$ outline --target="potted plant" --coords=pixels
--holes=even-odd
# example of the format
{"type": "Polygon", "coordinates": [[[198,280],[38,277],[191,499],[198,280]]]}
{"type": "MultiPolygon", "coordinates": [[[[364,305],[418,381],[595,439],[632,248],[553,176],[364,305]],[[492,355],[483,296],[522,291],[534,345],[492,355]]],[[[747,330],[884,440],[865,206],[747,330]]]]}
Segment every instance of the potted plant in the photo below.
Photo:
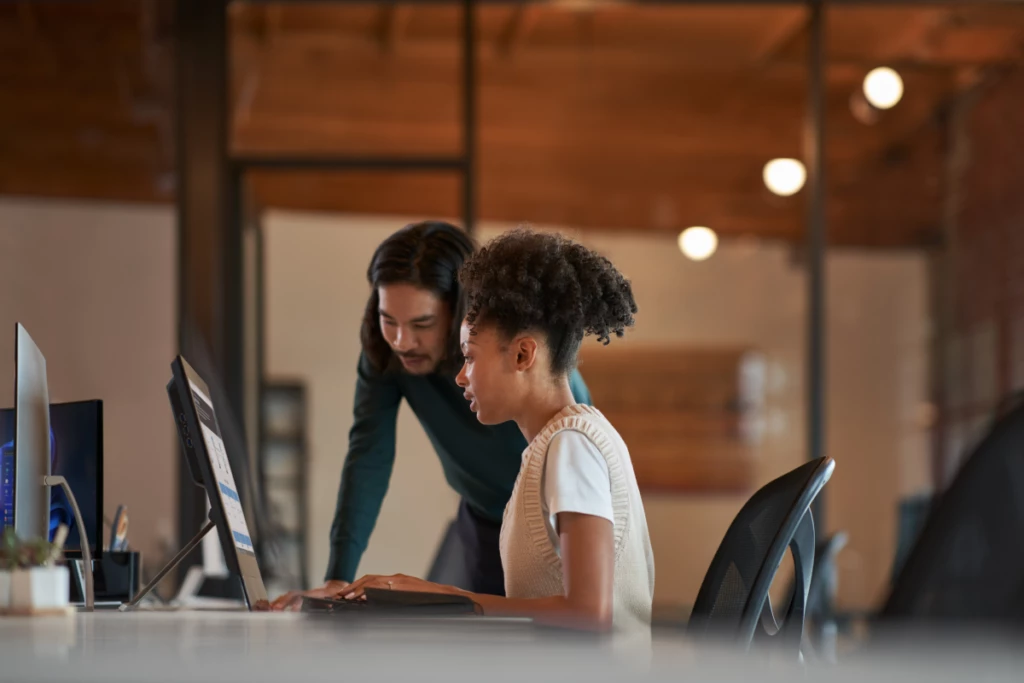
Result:
{"type": "MultiPolygon", "coordinates": [[[[8,566],[9,583],[7,605],[0,594],[0,606],[10,612],[34,614],[38,613],[67,612],[69,605],[69,574],[66,567],[57,564],[62,557],[63,544],[67,534],[67,527],[61,525],[53,543],[45,539],[20,540],[10,528],[6,531],[0,551],[0,567],[8,566]]],[[[0,593],[4,590],[0,582],[0,593]]]]}

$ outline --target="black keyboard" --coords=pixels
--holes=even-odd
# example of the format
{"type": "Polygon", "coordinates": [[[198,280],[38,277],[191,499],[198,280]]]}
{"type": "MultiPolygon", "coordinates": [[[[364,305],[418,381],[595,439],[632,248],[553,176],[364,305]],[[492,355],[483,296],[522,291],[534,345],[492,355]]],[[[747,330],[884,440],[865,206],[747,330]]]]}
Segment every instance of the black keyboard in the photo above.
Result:
{"type": "Polygon", "coordinates": [[[351,600],[302,597],[301,610],[305,612],[346,614],[365,613],[383,616],[425,616],[469,614],[480,613],[479,606],[466,596],[441,593],[430,593],[399,591],[380,589],[366,589],[365,593],[366,599],[355,599],[351,600]]]}

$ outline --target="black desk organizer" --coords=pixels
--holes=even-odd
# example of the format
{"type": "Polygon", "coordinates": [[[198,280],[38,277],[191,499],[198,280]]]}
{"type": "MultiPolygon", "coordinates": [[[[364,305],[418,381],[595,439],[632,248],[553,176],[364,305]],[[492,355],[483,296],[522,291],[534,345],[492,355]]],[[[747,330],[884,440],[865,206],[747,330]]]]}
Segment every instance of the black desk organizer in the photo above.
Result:
{"type": "MultiPolygon", "coordinates": [[[[95,603],[128,602],[138,591],[141,584],[141,553],[136,551],[114,551],[104,550],[100,559],[93,562],[95,603]]],[[[68,556],[71,579],[69,583],[71,604],[80,604],[84,602],[81,585],[77,578],[76,566],[82,566],[80,557],[68,556]]]]}

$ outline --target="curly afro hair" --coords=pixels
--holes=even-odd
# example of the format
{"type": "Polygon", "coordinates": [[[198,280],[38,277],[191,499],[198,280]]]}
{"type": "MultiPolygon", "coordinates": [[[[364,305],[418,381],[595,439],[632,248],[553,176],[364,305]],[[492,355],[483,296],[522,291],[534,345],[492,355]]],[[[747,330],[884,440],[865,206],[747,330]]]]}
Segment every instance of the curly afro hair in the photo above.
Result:
{"type": "Polygon", "coordinates": [[[493,325],[508,338],[529,329],[542,331],[552,352],[552,372],[557,375],[566,374],[576,366],[579,348],[585,335],[595,335],[600,342],[607,344],[612,334],[622,337],[626,327],[632,326],[637,309],[629,281],[604,257],[560,235],[539,233],[520,227],[495,239],[466,261],[460,273],[466,303],[466,321],[471,325],[493,325]]]}

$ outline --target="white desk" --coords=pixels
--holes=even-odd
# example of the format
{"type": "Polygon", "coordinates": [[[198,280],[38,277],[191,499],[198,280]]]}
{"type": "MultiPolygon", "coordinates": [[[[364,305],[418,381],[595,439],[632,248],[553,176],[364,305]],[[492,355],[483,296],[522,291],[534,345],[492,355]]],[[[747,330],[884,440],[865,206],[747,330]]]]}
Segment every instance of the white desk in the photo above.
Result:
{"type": "Polygon", "coordinates": [[[590,663],[597,681],[618,659],[606,644],[587,639],[554,640],[548,631],[539,632],[520,621],[467,618],[406,621],[353,619],[288,613],[264,613],[195,611],[122,613],[103,611],[64,618],[0,618],[0,681],[143,681],[222,680],[291,683],[301,680],[475,681],[508,680],[503,676],[546,665],[570,664],[573,659],[590,663]]]}
{"type": "Polygon", "coordinates": [[[471,620],[434,620],[419,622],[359,622],[351,619],[311,618],[302,614],[186,612],[100,612],[64,618],[0,618],[0,681],[108,682],[223,681],[294,683],[301,681],[372,681],[469,683],[618,682],[637,680],[763,683],[832,680],[861,683],[906,682],[949,683],[976,680],[997,683],[1019,683],[1024,666],[1024,649],[1005,644],[982,652],[975,646],[944,647],[939,651],[907,650],[851,660],[835,667],[811,667],[807,678],[786,661],[746,657],[734,652],[696,651],[679,634],[655,634],[647,675],[637,675],[635,665],[613,642],[564,637],[512,623],[471,620]]]}

